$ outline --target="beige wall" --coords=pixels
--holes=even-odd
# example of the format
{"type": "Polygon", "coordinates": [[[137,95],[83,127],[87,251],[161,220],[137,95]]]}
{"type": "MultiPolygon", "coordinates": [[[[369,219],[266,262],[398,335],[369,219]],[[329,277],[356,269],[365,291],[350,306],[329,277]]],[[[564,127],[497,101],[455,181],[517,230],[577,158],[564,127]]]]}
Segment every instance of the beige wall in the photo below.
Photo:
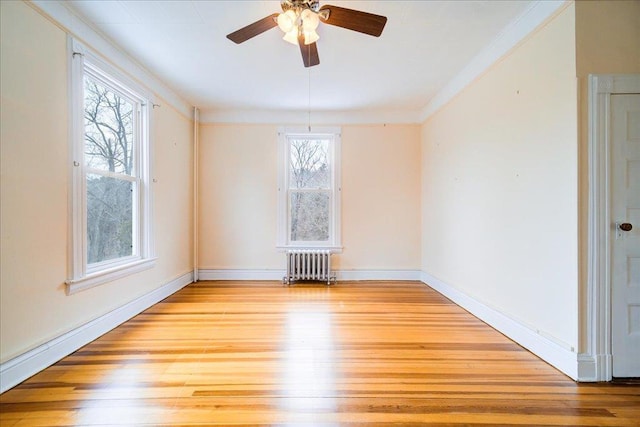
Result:
{"type": "Polygon", "coordinates": [[[342,126],[342,182],[343,186],[342,203],[343,212],[342,225],[344,252],[337,258],[339,262],[338,268],[345,270],[420,270],[420,173],[421,167],[420,126],[403,125],[342,126]]]}
{"type": "MultiPolygon", "coordinates": [[[[576,6],[576,53],[577,73],[579,84],[579,166],[580,188],[580,253],[581,313],[585,314],[587,309],[587,231],[588,209],[588,117],[589,113],[588,76],[592,74],[621,74],[640,73],[640,1],[577,1],[576,6]]],[[[583,315],[581,322],[581,342],[586,342],[586,320],[583,315]]]]}
{"type": "Polygon", "coordinates": [[[577,92],[575,71],[574,6],[569,4],[555,19],[531,36],[424,124],[422,132],[423,156],[422,191],[422,267],[424,271],[568,348],[577,348],[578,303],[577,262],[577,92]]]}
{"type": "Polygon", "coordinates": [[[200,129],[199,164],[200,179],[199,186],[199,269],[280,269],[282,260],[275,250],[276,237],[277,183],[277,127],[269,125],[202,125],[200,129]]]}
{"type": "Polygon", "coordinates": [[[599,1],[577,1],[575,5],[576,25],[576,57],[577,75],[585,78],[588,74],[631,73],[640,73],[640,0],[601,0],[599,1]]]}
{"type": "Polygon", "coordinates": [[[154,110],[153,145],[155,188],[155,236],[158,261],[155,268],[69,296],[65,295],[64,281],[67,277],[68,181],[69,161],[66,33],[24,3],[2,1],[0,5],[1,124],[1,253],[0,310],[1,362],[10,359],[113,310],[189,271],[192,244],[191,121],[172,110],[165,102],[162,108],[154,110]]]}
{"type": "MultiPolygon", "coordinates": [[[[344,252],[335,257],[336,267],[345,270],[418,270],[420,265],[420,135],[418,126],[403,125],[342,126],[342,232],[344,252]]],[[[277,127],[270,125],[230,125],[202,125],[200,135],[200,221],[199,266],[203,269],[284,269],[284,256],[276,250],[277,180],[277,127]]]]}

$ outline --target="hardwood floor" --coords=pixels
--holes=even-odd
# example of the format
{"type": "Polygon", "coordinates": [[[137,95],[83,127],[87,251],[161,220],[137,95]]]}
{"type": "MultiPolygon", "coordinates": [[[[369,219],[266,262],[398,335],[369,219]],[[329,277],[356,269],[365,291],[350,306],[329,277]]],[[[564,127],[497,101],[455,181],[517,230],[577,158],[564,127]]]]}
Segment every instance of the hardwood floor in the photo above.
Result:
{"type": "Polygon", "coordinates": [[[427,287],[417,282],[340,282],[337,286],[299,285],[285,287],[275,282],[201,282],[191,285],[13,389],[0,396],[0,425],[207,425],[224,424],[329,425],[334,426],[394,423],[400,425],[640,425],[640,385],[578,384],[427,287]]]}

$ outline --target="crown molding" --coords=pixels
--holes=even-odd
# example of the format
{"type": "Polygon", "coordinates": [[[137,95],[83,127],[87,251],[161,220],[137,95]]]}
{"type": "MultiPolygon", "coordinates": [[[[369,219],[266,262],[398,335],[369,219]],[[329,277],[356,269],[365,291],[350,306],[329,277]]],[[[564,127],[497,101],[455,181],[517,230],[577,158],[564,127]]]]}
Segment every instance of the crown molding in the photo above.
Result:
{"type": "Polygon", "coordinates": [[[477,55],[431,99],[418,116],[421,124],[443,107],[470,84],[479,77],[495,63],[507,54],[520,43],[542,25],[573,2],[569,0],[539,0],[531,4],[528,8],[509,24],[503,30],[498,36],[477,55]]]}
{"type": "Polygon", "coordinates": [[[276,110],[202,110],[200,116],[200,122],[204,124],[241,123],[264,124],[280,124],[285,123],[298,124],[306,126],[310,123],[312,127],[318,125],[349,124],[420,124],[419,110],[364,110],[342,111],[314,111],[276,110]]]}
{"type": "Polygon", "coordinates": [[[179,96],[168,86],[142,65],[126,53],[114,42],[105,35],[86,22],[67,6],[64,1],[40,0],[32,0],[27,3],[46,17],[68,34],[79,40],[116,67],[156,94],[187,118],[192,118],[193,108],[179,96]]]}

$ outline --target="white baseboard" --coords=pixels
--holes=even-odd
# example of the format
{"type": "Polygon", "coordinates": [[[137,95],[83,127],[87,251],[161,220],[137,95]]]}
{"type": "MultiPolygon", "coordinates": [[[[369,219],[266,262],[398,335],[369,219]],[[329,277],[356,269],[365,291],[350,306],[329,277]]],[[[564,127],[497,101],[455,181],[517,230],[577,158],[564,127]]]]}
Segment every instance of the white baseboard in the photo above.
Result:
{"type": "Polygon", "coordinates": [[[149,293],[138,298],[112,311],[38,347],[14,358],[0,365],[0,394],[25,380],[106,333],[150,307],[181,289],[193,281],[193,272],[189,272],[173,280],[149,293]]]}
{"type": "MultiPolygon", "coordinates": [[[[284,270],[264,270],[242,269],[203,269],[198,271],[199,280],[282,280],[287,271],[284,270]]],[[[362,280],[410,280],[419,281],[421,277],[421,272],[417,270],[335,270],[337,280],[351,280],[355,281],[362,280]]]]}
{"type": "Polygon", "coordinates": [[[581,381],[596,381],[597,363],[594,357],[590,355],[586,354],[578,354],[578,379],[581,381]]]}
{"type": "Polygon", "coordinates": [[[286,273],[285,270],[274,270],[240,269],[202,269],[198,270],[198,280],[236,280],[240,281],[247,280],[254,280],[258,281],[269,280],[274,280],[281,281],[286,273]]]}
{"type": "MultiPolygon", "coordinates": [[[[432,276],[426,272],[422,272],[422,282],[429,286],[495,329],[533,353],[568,376],[575,380],[590,381],[587,377],[580,378],[578,367],[578,354],[560,345],[520,322],[478,301],[472,297],[432,276]]],[[[585,363],[584,369],[588,369],[585,363]]]]}
{"type": "Polygon", "coordinates": [[[584,382],[588,382],[611,381],[612,377],[611,369],[612,365],[611,355],[604,354],[600,355],[596,355],[587,353],[582,353],[578,355],[578,381],[584,382]]]}
{"type": "Polygon", "coordinates": [[[337,280],[351,280],[355,281],[366,280],[386,280],[409,281],[420,281],[421,277],[421,272],[418,270],[338,270],[336,272],[337,280]]]}

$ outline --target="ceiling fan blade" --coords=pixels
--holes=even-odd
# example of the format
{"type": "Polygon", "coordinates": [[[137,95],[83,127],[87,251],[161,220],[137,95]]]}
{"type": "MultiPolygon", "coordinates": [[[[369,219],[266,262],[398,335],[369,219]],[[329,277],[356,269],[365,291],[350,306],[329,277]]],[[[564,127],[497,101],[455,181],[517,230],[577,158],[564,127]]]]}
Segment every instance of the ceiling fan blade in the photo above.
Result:
{"type": "Polygon", "coordinates": [[[381,35],[387,21],[386,17],[356,10],[330,5],[325,5],[320,10],[329,10],[329,15],[327,19],[323,21],[328,24],[344,28],[366,34],[377,37],[381,35]]]}
{"type": "Polygon", "coordinates": [[[317,65],[320,63],[319,58],[317,47],[315,42],[311,44],[307,45],[304,44],[304,36],[298,36],[298,43],[300,47],[301,52],[303,61],[305,67],[309,67],[317,65]]]}
{"type": "Polygon", "coordinates": [[[234,42],[238,44],[242,43],[278,25],[277,24],[276,19],[279,13],[275,13],[255,22],[236,31],[227,35],[227,38],[234,42]]]}

